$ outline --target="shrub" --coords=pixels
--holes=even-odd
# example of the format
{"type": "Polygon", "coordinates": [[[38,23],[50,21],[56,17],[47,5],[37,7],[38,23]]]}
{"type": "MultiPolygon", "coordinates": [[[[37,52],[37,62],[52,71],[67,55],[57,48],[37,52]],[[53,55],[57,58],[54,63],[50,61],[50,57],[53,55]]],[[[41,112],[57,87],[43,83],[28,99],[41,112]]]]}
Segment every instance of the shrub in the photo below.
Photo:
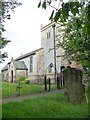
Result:
{"type": "Polygon", "coordinates": [[[18,83],[19,83],[17,87],[16,88],[16,92],[17,90],[19,97],[21,93],[21,87],[22,89],[21,84],[21,83],[25,81],[26,77],[24,76],[20,76],[18,79],[18,83]]]}
{"type": "Polygon", "coordinates": [[[28,85],[30,82],[30,78],[26,78],[25,81],[28,85]]]}
{"type": "Polygon", "coordinates": [[[18,79],[19,82],[21,82],[25,81],[26,77],[24,76],[20,76],[18,79]]]}

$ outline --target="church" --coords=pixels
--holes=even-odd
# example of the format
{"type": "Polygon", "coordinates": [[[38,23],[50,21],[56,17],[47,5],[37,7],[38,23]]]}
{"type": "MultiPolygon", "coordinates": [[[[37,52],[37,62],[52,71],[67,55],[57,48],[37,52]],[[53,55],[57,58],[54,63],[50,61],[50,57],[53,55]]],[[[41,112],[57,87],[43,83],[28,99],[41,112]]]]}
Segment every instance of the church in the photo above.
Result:
{"type": "MultiPolygon", "coordinates": [[[[61,36],[59,35],[63,34],[59,32],[60,26],[61,28],[60,23],[51,23],[43,27],[41,25],[41,48],[38,49],[25,54],[20,56],[19,57],[15,59],[11,58],[11,60],[6,66],[2,68],[1,73],[2,71],[2,80],[4,81],[13,82],[17,82],[17,81],[20,76],[24,76],[29,78],[31,83],[37,83],[42,81],[45,74],[48,77],[54,78],[55,77],[55,73],[58,74],[61,72],[61,68],[62,66],[65,67],[69,65],[70,65],[68,61],[63,59],[61,56],[63,55],[63,51],[64,51],[60,46],[58,49],[56,48],[57,40],[57,36],[61,36]]],[[[71,66],[74,67],[79,67],[80,69],[80,65],[77,65],[73,60],[71,66]]],[[[63,39],[61,38],[59,38],[59,41],[63,39]]]]}

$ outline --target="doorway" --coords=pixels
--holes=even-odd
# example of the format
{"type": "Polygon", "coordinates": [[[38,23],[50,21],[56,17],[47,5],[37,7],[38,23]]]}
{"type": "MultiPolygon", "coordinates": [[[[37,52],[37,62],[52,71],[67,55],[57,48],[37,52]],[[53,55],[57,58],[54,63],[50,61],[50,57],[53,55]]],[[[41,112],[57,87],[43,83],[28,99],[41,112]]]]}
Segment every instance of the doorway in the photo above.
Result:
{"type": "Polygon", "coordinates": [[[11,72],[11,82],[13,82],[13,69],[11,72]]]}

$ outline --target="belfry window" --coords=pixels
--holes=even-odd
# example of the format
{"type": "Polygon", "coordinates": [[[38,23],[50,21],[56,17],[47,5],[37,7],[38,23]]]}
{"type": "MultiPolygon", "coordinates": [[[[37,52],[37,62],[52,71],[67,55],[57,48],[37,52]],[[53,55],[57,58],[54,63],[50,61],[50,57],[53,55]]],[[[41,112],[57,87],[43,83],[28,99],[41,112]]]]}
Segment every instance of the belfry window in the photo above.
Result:
{"type": "Polygon", "coordinates": [[[50,32],[47,32],[47,39],[50,39],[50,32]]]}

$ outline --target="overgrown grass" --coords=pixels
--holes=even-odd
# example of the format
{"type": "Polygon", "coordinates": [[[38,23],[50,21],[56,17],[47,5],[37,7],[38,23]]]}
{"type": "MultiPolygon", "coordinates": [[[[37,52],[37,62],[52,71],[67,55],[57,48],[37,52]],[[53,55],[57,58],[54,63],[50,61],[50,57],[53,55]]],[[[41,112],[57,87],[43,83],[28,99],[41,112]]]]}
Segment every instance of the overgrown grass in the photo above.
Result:
{"type": "MultiPolygon", "coordinates": [[[[28,94],[32,94],[36,93],[43,92],[45,88],[44,89],[44,85],[36,84],[31,84],[21,83],[21,87],[22,87],[20,90],[20,94],[23,95],[28,94]]],[[[18,85],[18,83],[7,83],[3,82],[2,85],[2,98],[10,97],[15,96],[19,95],[18,94],[18,90],[17,92],[16,89],[18,85]]],[[[51,89],[55,89],[56,87],[56,85],[51,85],[51,89]]]]}
{"type": "Polygon", "coordinates": [[[57,94],[54,94],[48,97],[40,97],[34,98],[20,102],[12,102],[4,104],[3,103],[2,112],[3,118],[87,118],[88,116],[88,105],[87,103],[83,103],[76,105],[71,104],[66,102],[64,99],[64,94],[60,94],[61,93],[57,94]]]}

